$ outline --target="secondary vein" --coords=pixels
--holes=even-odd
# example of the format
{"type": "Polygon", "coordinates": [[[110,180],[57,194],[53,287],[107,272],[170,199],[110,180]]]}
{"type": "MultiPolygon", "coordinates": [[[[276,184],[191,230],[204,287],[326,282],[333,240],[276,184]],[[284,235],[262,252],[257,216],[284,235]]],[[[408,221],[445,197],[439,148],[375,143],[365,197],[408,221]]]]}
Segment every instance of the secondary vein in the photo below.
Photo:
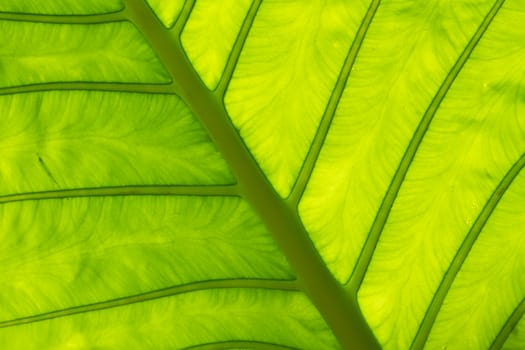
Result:
{"type": "Polygon", "coordinates": [[[496,208],[501,199],[520,172],[525,166],[525,152],[505,175],[494,190],[483,208],[474,222],[457,252],[434,295],[432,300],[427,310],[412,344],[411,349],[422,349],[430,333],[432,326],[455,279],[482,230],[496,208]]]}
{"type": "Polygon", "coordinates": [[[371,3],[361,23],[354,40],[352,43],[341,70],[324,112],[319,126],[293,188],[288,199],[289,203],[296,208],[305,190],[313,171],[314,167],[326,138],[347,81],[349,77],[365,37],[380,4],[381,0],[374,0],[371,3]]]}
{"type": "Polygon", "coordinates": [[[489,11],[445,78],[432,100],[424,114],[404,154],[388,188],[369,232],[368,237],[364,245],[353,272],[348,283],[348,288],[352,294],[356,294],[363,280],[379,239],[398,193],[416,153],[423,139],[430,124],[453,83],[467,61],[476,46],[503,4],[505,0],[497,0],[489,11]]]}
{"type": "Polygon", "coordinates": [[[183,7],[180,12],[177,19],[174,24],[172,28],[173,33],[177,36],[180,36],[183,29],[190,16],[194,6],[196,0],[185,0],[184,3],[183,7]]]}
{"type": "Polygon", "coordinates": [[[238,196],[239,194],[236,185],[175,185],[143,185],[141,186],[119,186],[109,187],[87,188],[67,189],[5,195],[0,197],[0,204],[23,201],[67,198],[88,197],[117,196],[137,196],[141,195],[170,196],[176,195],[195,196],[238,196]]]}
{"type": "Polygon", "coordinates": [[[226,63],[223,73],[215,91],[218,97],[222,100],[226,91],[228,85],[233,75],[234,70],[246,41],[249,31],[254,21],[262,0],[254,0],[251,5],[241,27],[231,52],[226,63]]]}
{"type": "Polygon", "coordinates": [[[37,14],[7,12],[0,12],[0,20],[18,21],[27,22],[54,23],[52,24],[88,24],[105,23],[121,21],[125,20],[122,10],[117,12],[87,15],[59,15],[37,14]]]}
{"type": "Polygon", "coordinates": [[[497,350],[502,349],[505,343],[509,337],[512,332],[525,314],[525,297],[517,306],[506,321],[498,334],[490,346],[489,350],[497,350]]]}
{"type": "Polygon", "coordinates": [[[110,92],[131,92],[140,93],[163,94],[173,94],[173,88],[171,84],[151,84],[104,82],[50,82],[48,83],[44,83],[0,88],[0,95],[48,91],[64,90],[68,91],[75,90],[105,91],[110,92]]]}
{"type": "Polygon", "coordinates": [[[103,310],[172,296],[180,294],[213,289],[250,288],[274,290],[289,291],[298,291],[296,281],[290,280],[248,279],[226,279],[222,280],[214,280],[197,282],[180,285],[143,293],[110,300],[56,310],[36,315],[28,316],[10,320],[0,321],[0,328],[12,327],[32,323],[44,321],[56,318],[69,316],[82,313],[103,310]]]}
{"type": "Polygon", "coordinates": [[[213,342],[186,347],[181,350],[214,350],[240,348],[246,349],[265,350],[300,350],[297,348],[273,343],[251,340],[233,340],[229,341],[223,341],[213,342]]]}

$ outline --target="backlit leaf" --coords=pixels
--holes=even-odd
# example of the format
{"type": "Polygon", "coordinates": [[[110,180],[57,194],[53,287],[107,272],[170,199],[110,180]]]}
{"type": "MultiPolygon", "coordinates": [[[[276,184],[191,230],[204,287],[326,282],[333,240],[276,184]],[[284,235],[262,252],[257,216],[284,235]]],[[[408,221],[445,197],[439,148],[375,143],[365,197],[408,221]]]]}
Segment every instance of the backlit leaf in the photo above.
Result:
{"type": "Polygon", "coordinates": [[[7,0],[0,2],[0,318],[0,349],[15,349],[411,349],[525,349],[525,87],[525,3],[521,0],[305,0],[149,0],[23,1],[7,0]]]}

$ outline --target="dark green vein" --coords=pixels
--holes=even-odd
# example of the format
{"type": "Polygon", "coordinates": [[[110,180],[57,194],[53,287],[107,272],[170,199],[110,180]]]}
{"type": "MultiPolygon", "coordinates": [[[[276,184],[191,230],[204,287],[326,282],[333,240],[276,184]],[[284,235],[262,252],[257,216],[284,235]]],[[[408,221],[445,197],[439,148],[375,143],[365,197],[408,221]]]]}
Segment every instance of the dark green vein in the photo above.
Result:
{"type": "Polygon", "coordinates": [[[381,0],[374,0],[371,3],[362,21],[350,48],[331,94],[317,131],[293,188],[287,200],[294,208],[298,205],[313,171],[314,167],[326,138],[338,105],[355,62],[361,47],[381,0]]]}
{"type": "Polygon", "coordinates": [[[433,324],[440,310],[444,300],[450,289],[456,277],[482,230],[496,208],[498,203],[514,180],[525,166],[525,152],[514,165],[510,169],[502,179],[491,195],[468,232],[462,244],[458,250],[433,297],[433,298],[427,310],[412,344],[411,349],[422,349],[430,333],[433,324]]]}
{"type": "Polygon", "coordinates": [[[177,19],[172,28],[173,33],[175,34],[177,38],[179,38],[184,27],[190,16],[192,11],[195,4],[195,0],[185,0],[183,7],[177,19]]]}
{"type": "Polygon", "coordinates": [[[356,294],[363,280],[380,236],[387,220],[394,202],[410,166],[432,120],[453,83],[467,61],[483,35],[503,4],[505,0],[498,0],[494,4],[447,75],[435,95],[424,114],[404,154],[388,188],[369,232],[368,237],[364,245],[351,277],[348,283],[348,287],[352,294],[356,294]]]}
{"type": "Polygon", "coordinates": [[[525,297],[517,306],[506,321],[498,334],[490,346],[489,350],[497,350],[502,349],[505,343],[509,337],[512,332],[525,314],[525,297]]]}
{"type": "Polygon", "coordinates": [[[249,340],[251,341],[235,340],[229,341],[222,341],[202,344],[186,347],[181,350],[215,350],[228,349],[243,348],[259,350],[299,350],[298,348],[267,342],[257,341],[249,340]]]}
{"type": "Polygon", "coordinates": [[[197,282],[180,285],[143,293],[105,301],[62,309],[15,319],[2,321],[0,323],[0,328],[4,328],[44,321],[56,318],[69,316],[82,313],[97,311],[148,301],[180,294],[213,289],[223,289],[242,288],[275,290],[286,291],[297,291],[298,289],[295,281],[291,280],[240,279],[225,279],[223,280],[214,280],[197,282]]]}
{"type": "Polygon", "coordinates": [[[105,82],[51,82],[49,83],[33,84],[20,86],[8,87],[0,87],[0,95],[4,95],[21,93],[49,91],[64,90],[68,91],[75,90],[104,91],[145,93],[156,94],[173,94],[173,88],[171,84],[151,84],[129,83],[105,82]]]}
{"type": "Polygon", "coordinates": [[[191,109],[203,125],[228,164],[232,172],[236,176],[240,192],[264,223],[298,277],[299,284],[331,328],[334,334],[344,348],[365,349],[379,349],[380,347],[364,318],[355,299],[349,297],[327,268],[311,240],[295,210],[283,201],[266,178],[232,124],[221,100],[206,87],[184,53],[179,40],[163,27],[144,0],[125,0],[129,18],[143,34],[157,54],[172,77],[178,94],[191,109]]]}
{"type": "Polygon", "coordinates": [[[262,0],[254,0],[251,5],[243,22],[227,61],[221,78],[215,90],[218,98],[223,99],[228,85],[231,79],[236,65],[238,61],[248,35],[256,16],[262,0]]]}
{"type": "Polygon", "coordinates": [[[47,23],[62,24],[89,24],[113,22],[126,20],[125,19],[122,11],[102,14],[84,15],[57,15],[35,14],[22,13],[0,12],[0,20],[47,23]]]}
{"type": "Polygon", "coordinates": [[[0,204],[23,201],[67,198],[88,197],[117,196],[144,196],[148,195],[153,196],[172,196],[176,195],[185,196],[239,196],[238,190],[236,185],[174,185],[146,185],[140,186],[123,186],[73,189],[55,190],[28,193],[14,194],[0,196],[0,204]]]}

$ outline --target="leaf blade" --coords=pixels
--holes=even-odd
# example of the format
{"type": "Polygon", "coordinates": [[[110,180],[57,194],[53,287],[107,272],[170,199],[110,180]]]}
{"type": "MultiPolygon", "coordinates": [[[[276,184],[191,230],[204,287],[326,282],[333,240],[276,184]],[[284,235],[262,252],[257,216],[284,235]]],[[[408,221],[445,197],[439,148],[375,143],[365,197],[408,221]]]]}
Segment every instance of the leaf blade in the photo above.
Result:
{"type": "MultiPolygon", "coordinates": [[[[257,11],[250,11],[249,17],[245,19],[250,7],[250,0],[234,1],[230,0],[221,2],[201,0],[195,4],[181,34],[181,42],[194,67],[210,90],[215,90],[219,83],[226,64],[235,42],[236,36],[244,22],[250,28],[257,11]],[[216,21],[210,22],[209,17],[217,17],[216,21]]],[[[256,1],[252,6],[259,7],[256,1]]]]}
{"type": "Polygon", "coordinates": [[[515,97],[514,74],[508,67],[521,56],[501,56],[492,48],[496,41],[512,50],[514,40],[509,36],[507,42],[501,41],[502,33],[508,34],[508,23],[521,17],[511,11],[512,3],[507,1],[503,6],[452,86],[433,120],[405,178],[381,237],[359,293],[359,299],[366,315],[370,315],[370,321],[382,329],[384,342],[388,341],[391,347],[408,347],[438,286],[475,219],[504,175],[525,151],[524,129],[520,124],[519,110],[523,104],[515,97]],[[503,82],[507,82],[500,91],[487,91],[486,85],[499,85],[503,82]],[[380,288],[378,282],[388,278],[389,284],[380,288]],[[477,79],[485,72],[490,72],[481,82],[477,79]],[[393,331],[402,324],[403,332],[393,331]]]}
{"type": "Polygon", "coordinates": [[[230,184],[235,181],[211,141],[185,104],[175,96],[163,95],[75,91],[52,91],[39,93],[0,96],[0,102],[7,112],[0,121],[0,145],[5,156],[0,161],[0,174],[4,180],[0,187],[0,194],[13,194],[49,190],[106,186],[184,184],[230,184]],[[49,176],[48,171],[52,171],[55,181],[49,176]]]}
{"type": "Polygon", "coordinates": [[[453,343],[456,348],[473,349],[489,348],[496,336],[516,307],[525,297],[525,279],[523,273],[525,269],[525,259],[523,255],[525,248],[524,230],[525,216],[522,209],[525,204],[525,171],[522,170],[503,197],[472,248],[449,291],[437,316],[425,347],[430,349],[453,343]],[[453,317],[456,315],[465,315],[462,317],[453,317]]]}
{"type": "Polygon", "coordinates": [[[169,83],[169,78],[156,56],[134,27],[129,23],[124,21],[94,25],[36,23],[30,22],[0,21],[0,38],[4,43],[0,49],[0,56],[3,69],[0,83],[1,87],[64,81],[103,81],[157,83],[169,83]],[[47,41],[42,41],[40,37],[46,37],[47,41]]]}
{"type": "Polygon", "coordinates": [[[240,288],[198,291],[134,304],[86,313],[82,313],[63,318],[58,318],[36,323],[3,329],[0,333],[0,345],[8,344],[13,350],[50,349],[93,346],[104,348],[118,348],[124,346],[131,349],[148,348],[174,348],[179,349],[206,343],[215,343],[234,340],[255,341],[264,341],[302,349],[337,348],[337,343],[316,310],[302,293],[291,291],[248,289],[240,288]],[[268,321],[264,325],[260,323],[261,317],[268,321]],[[292,338],[288,335],[296,333],[297,337],[292,338]]]}
{"type": "Polygon", "coordinates": [[[288,196],[313,137],[347,51],[350,46],[352,38],[366,9],[365,1],[354,2],[350,7],[340,1],[328,3],[314,1],[305,6],[301,1],[293,1],[285,4],[275,1],[266,1],[261,4],[225,95],[226,108],[241,136],[267,176],[282,197],[288,196]]]}

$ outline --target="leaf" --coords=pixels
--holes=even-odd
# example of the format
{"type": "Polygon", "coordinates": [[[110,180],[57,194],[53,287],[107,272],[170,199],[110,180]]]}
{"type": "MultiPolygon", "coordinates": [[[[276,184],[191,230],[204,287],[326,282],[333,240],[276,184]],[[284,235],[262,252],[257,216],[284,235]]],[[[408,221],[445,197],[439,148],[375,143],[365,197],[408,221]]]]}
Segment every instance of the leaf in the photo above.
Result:
{"type": "Polygon", "coordinates": [[[0,5],[0,266],[0,347],[7,349],[435,349],[520,349],[524,347],[525,279],[525,46],[525,8],[521,0],[401,1],[196,0],[34,1],[4,1],[0,5]]]}

